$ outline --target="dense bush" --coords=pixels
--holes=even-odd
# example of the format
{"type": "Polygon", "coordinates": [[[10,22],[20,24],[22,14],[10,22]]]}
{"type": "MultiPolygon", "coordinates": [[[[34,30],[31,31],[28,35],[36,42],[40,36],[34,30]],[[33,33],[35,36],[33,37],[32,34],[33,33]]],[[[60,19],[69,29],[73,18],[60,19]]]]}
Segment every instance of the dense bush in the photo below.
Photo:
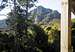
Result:
{"type": "Polygon", "coordinates": [[[54,52],[59,52],[59,35],[60,33],[58,29],[54,29],[51,27],[46,27],[45,26],[46,30],[37,25],[31,25],[27,27],[27,33],[26,35],[24,30],[21,31],[23,32],[19,32],[20,30],[15,32],[14,30],[15,34],[8,32],[9,33],[4,33],[0,32],[0,41],[1,39],[0,44],[0,52],[4,51],[7,52],[14,52],[12,51],[17,52],[51,52],[49,51],[54,52]]]}
{"type": "Polygon", "coordinates": [[[59,39],[60,35],[59,37],[60,33],[58,29],[58,25],[59,27],[58,23],[53,22],[51,25],[46,24],[48,25],[47,26],[43,25],[44,27],[45,28],[41,28],[40,25],[35,24],[37,25],[35,25],[32,23],[33,19],[31,20],[28,19],[29,16],[27,15],[29,15],[28,10],[33,6],[35,1],[38,1],[36,0],[32,1],[34,0],[17,0],[18,4],[19,4],[18,6],[16,2],[16,5],[15,2],[15,0],[14,1],[14,5],[15,5],[14,8],[8,15],[8,20],[7,18],[6,22],[10,28],[11,28],[13,29],[8,32],[0,32],[0,52],[59,52],[59,39]],[[26,8],[24,9],[22,9],[22,6],[26,8]],[[23,6],[24,3],[25,6],[23,6]]]}
{"type": "Polygon", "coordinates": [[[9,51],[9,52],[25,52],[26,51],[26,52],[38,52],[38,51],[41,52],[42,51],[43,52],[44,50],[46,50],[48,42],[47,42],[47,35],[45,33],[42,28],[38,27],[39,26],[33,25],[28,28],[28,32],[27,35],[26,34],[24,34],[24,32],[21,32],[23,35],[19,37],[20,34],[16,34],[14,35],[13,33],[12,34],[8,32],[8,33],[4,33],[2,34],[2,32],[0,32],[0,52],[5,51],[5,52],[8,52],[9,51]],[[9,33],[9,34],[8,33],[9,33]]]}
{"type": "Polygon", "coordinates": [[[75,52],[75,19],[72,19],[72,40],[73,52],[75,52]]]}

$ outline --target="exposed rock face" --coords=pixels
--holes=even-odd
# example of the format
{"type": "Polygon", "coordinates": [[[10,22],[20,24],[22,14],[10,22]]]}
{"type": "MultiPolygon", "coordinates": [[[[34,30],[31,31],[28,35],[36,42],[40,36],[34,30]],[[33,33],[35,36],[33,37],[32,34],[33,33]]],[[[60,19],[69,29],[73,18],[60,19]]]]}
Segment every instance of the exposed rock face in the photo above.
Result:
{"type": "Polygon", "coordinates": [[[30,12],[32,16],[34,13],[35,15],[35,22],[36,22],[45,21],[43,22],[52,21],[54,19],[60,19],[60,15],[62,15],[56,10],[54,10],[42,7],[43,6],[38,6],[38,7],[30,12]]]}

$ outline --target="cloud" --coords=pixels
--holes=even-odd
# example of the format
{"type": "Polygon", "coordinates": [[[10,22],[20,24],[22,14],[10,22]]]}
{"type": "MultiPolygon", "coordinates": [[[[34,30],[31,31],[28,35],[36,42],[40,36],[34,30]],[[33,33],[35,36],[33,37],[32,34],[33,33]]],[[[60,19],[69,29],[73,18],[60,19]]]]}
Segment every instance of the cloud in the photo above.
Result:
{"type": "Polygon", "coordinates": [[[7,16],[4,15],[6,15],[10,12],[11,12],[10,8],[8,7],[4,8],[1,12],[0,10],[0,20],[7,19],[7,16]]]}
{"type": "Polygon", "coordinates": [[[0,16],[0,20],[3,20],[8,18],[5,16],[0,16]]]}

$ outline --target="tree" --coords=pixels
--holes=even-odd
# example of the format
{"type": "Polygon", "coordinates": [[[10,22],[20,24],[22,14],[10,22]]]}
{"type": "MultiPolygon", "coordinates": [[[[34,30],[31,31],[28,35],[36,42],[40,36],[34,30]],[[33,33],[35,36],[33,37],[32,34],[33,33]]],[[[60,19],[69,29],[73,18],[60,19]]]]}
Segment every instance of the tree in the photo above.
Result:
{"type": "MultiPolygon", "coordinates": [[[[31,20],[28,20],[28,16],[29,14],[28,14],[28,11],[31,7],[33,7],[34,3],[36,0],[13,0],[14,3],[14,10],[9,14],[9,19],[7,20],[7,24],[11,24],[10,27],[12,24],[15,24],[17,22],[17,29],[19,29],[18,27],[22,26],[23,24],[25,24],[24,28],[25,27],[25,31],[27,31],[27,22],[31,20]],[[25,8],[25,9],[22,9],[22,8],[25,8]],[[16,1],[18,1],[18,3],[16,1]],[[21,7],[23,7],[21,8],[21,7]],[[18,4],[19,3],[19,4],[18,4]],[[31,5],[32,5],[32,6],[31,5]],[[13,21],[12,21],[13,20],[13,21]],[[28,21],[27,20],[28,20],[28,21]],[[21,24],[21,25],[20,25],[21,24]]],[[[20,30],[23,29],[23,28],[20,28],[20,30]]]]}
{"type": "Polygon", "coordinates": [[[8,0],[1,0],[0,3],[1,1],[0,8],[0,12],[2,10],[7,6],[8,0]]]}
{"type": "Polygon", "coordinates": [[[75,19],[72,19],[72,40],[73,52],[75,52],[75,19]]]}
{"type": "MultiPolygon", "coordinates": [[[[30,6],[31,5],[31,1],[32,3],[37,0],[32,1],[32,0],[23,0],[23,2],[26,1],[26,3],[23,3],[27,5],[23,5],[21,4],[21,6],[16,6],[16,5],[14,7],[16,7],[14,8],[14,11],[11,12],[11,13],[9,13],[9,16],[8,16],[9,18],[8,17],[7,24],[9,24],[10,25],[10,27],[14,25],[15,28],[12,29],[15,29],[15,43],[16,43],[17,48],[19,49],[17,51],[20,50],[19,48],[21,47],[21,48],[23,48],[23,50],[27,52],[27,51],[30,51],[31,50],[32,52],[37,51],[38,48],[38,52],[40,49],[43,49],[44,50],[47,47],[43,45],[47,45],[47,37],[46,34],[44,33],[43,29],[40,28],[40,27],[37,26],[37,25],[34,25],[30,22],[30,20],[28,19],[28,9],[31,8],[30,6]],[[23,7],[24,6],[26,7],[26,9],[22,9],[21,6],[23,7]],[[16,24],[15,26],[14,24],[16,24]],[[39,41],[41,41],[39,42],[39,41]],[[15,9],[16,8],[16,9],[15,9]],[[25,11],[25,12],[24,11],[25,11]],[[23,13],[24,12],[24,13],[23,13]],[[30,30],[31,29],[31,30],[30,30]],[[32,33],[31,33],[32,32],[32,33]],[[31,33],[31,34],[30,33],[31,33]]],[[[22,49],[21,49],[22,52],[22,49]]]]}
{"type": "Polygon", "coordinates": [[[48,22],[45,26],[44,23],[41,27],[43,28],[46,33],[48,37],[48,48],[46,49],[50,50],[47,52],[51,51],[52,52],[59,52],[60,50],[60,21],[56,19],[55,18],[52,22],[48,22]]]}

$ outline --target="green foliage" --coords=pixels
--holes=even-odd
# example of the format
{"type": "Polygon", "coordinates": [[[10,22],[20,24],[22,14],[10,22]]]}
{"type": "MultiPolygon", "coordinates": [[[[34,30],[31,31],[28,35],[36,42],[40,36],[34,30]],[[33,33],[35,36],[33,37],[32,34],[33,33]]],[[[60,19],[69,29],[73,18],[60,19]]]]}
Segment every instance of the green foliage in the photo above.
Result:
{"type": "MultiPolygon", "coordinates": [[[[10,14],[7,22],[8,24],[10,23],[11,25],[10,25],[10,28],[13,24],[15,28],[12,28],[16,30],[13,30],[15,32],[15,37],[13,33],[14,39],[16,45],[15,47],[18,46],[16,49],[18,49],[18,50],[20,49],[22,51],[22,49],[27,52],[33,51],[32,52],[36,51],[37,52],[39,51],[39,52],[43,52],[45,48],[46,49],[47,45],[48,42],[47,42],[47,35],[45,34],[44,30],[38,26],[36,25],[33,25],[31,22],[33,21],[28,19],[24,19],[24,16],[21,15],[21,14],[19,14],[16,11],[15,16],[14,16],[14,12],[12,12],[10,13],[11,15],[10,14]],[[46,45],[45,47],[44,45],[46,45]],[[15,17],[13,18],[13,17],[15,17]],[[15,21],[13,22],[13,21],[15,21]],[[19,48],[19,47],[21,47],[19,48]],[[16,24],[16,25],[15,25],[16,24]]],[[[17,50],[14,50],[17,51],[17,50]]],[[[26,16],[27,17],[27,16],[26,16]]],[[[10,34],[11,35],[11,34],[10,34]]]]}
{"type": "Polygon", "coordinates": [[[56,52],[59,52],[60,46],[60,24],[59,20],[53,20],[53,21],[44,27],[44,31],[47,33],[48,37],[48,44],[53,46],[55,45],[55,48],[53,49],[56,49],[56,52]],[[52,45],[52,44],[53,44],[54,45],[52,45]]]}
{"type": "Polygon", "coordinates": [[[72,30],[75,30],[75,19],[72,19],[72,30]]]}
{"type": "Polygon", "coordinates": [[[75,22],[75,19],[72,19],[72,22],[75,22]]]}
{"type": "MultiPolygon", "coordinates": [[[[5,32],[3,33],[2,32],[0,33],[0,39],[1,41],[0,42],[2,43],[0,44],[1,48],[0,48],[0,52],[5,51],[6,52],[6,51],[9,51],[10,52],[12,51],[12,52],[14,51],[17,52],[17,49],[18,49],[18,52],[19,52],[19,49],[20,51],[23,51],[23,52],[26,51],[26,52],[35,51],[37,52],[39,51],[39,52],[43,52],[46,47],[47,47],[47,36],[43,30],[43,29],[38,26],[35,25],[31,25],[28,27],[28,32],[27,32],[27,35],[24,34],[22,36],[19,37],[19,35],[20,35],[26,31],[21,32],[21,34],[15,34],[15,35],[13,33],[12,34],[8,32],[8,33],[5,33],[5,32]],[[46,45],[45,47],[44,45],[46,45]],[[7,49],[6,47],[8,47],[7,49]],[[14,50],[15,48],[16,50],[14,50]],[[7,46],[5,47],[5,46],[7,46]],[[9,33],[9,34],[8,33],[9,33]],[[16,36],[15,35],[16,35],[16,36]],[[1,40],[2,39],[2,40],[1,40]],[[3,47],[3,48],[2,47],[3,47]]],[[[18,33],[18,32],[15,32],[18,33]]]]}
{"type": "MultiPolygon", "coordinates": [[[[12,30],[12,31],[7,32],[5,36],[5,31],[3,35],[1,32],[1,37],[0,38],[2,39],[0,46],[1,45],[4,43],[3,47],[2,45],[1,47],[0,50],[1,48],[4,49],[0,51],[1,52],[3,51],[8,52],[14,52],[12,51],[17,52],[51,52],[49,51],[54,52],[56,51],[54,50],[58,48],[56,47],[60,47],[58,46],[59,44],[59,32],[60,34],[59,30],[60,26],[58,25],[61,24],[57,22],[60,22],[55,20],[53,22],[45,25],[41,23],[41,25],[37,24],[39,25],[35,25],[32,23],[33,21],[34,16],[35,18],[35,14],[31,17],[33,17],[32,19],[28,19],[29,16],[27,15],[29,14],[27,10],[24,10],[18,6],[15,6],[19,8],[15,8],[17,9],[8,14],[9,15],[7,21],[7,25],[8,23],[9,27],[14,26],[12,30]],[[22,13],[22,11],[25,11],[26,14],[22,13]],[[4,41],[5,38],[6,40],[6,42],[3,42],[2,41],[4,41]],[[7,47],[9,46],[9,47],[7,50],[6,47],[7,47]],[[11,43],[10,41],[11,39],[11,43]],[[53,48],[54,46],[55,48],[53,48]]],[[[19,0],[17,1],[21,4],[19,5],[26,4],[27,4],[27,1],[29,1],[28,5],[29,6],[25,5],[26,6],[29,8],[30,3],[34,1],[30,0],[19,0]]],[[[33,0],[35,1],[37,0],[33,0]]]]}
{"type": "Polygon", "coordinates": [[[26,3],[27,0],[18,0],[18,1],[21,5],[26,3]]]}
{"type": "Polygon", "coordinates": [[[30,8],[34,6],[34,2],[38,1],[36,0],[18,0],[18,3],[22,6],[27,6],[28,4],[28,8],[30,8]]]}
{"type": "Polygon", "coordinates": [[[73,52],[75,52],[75,19],[72,19],[72,40],[73,52]]]}
{"type": "Polygon", "coordinates": [[[14,37],[12,36],[10,36],[6,33],[4,33],[0,32],[0,52],[4,52],[2,51],[8,52],[9,51],[10,52],[10,50],[13,51],[14,45],[14,37]]]}
{"type": "Polygon", "coordinates": [[[59,23],[55,22],[50,23],[52,24],[45,26],[47,27],[44,27],[45,32],[48,34],[48,42],[51,43],[55,42],[56,39],[59,39],[59,27],[60,29],[59,25],[60,27],[59,23]]]}

